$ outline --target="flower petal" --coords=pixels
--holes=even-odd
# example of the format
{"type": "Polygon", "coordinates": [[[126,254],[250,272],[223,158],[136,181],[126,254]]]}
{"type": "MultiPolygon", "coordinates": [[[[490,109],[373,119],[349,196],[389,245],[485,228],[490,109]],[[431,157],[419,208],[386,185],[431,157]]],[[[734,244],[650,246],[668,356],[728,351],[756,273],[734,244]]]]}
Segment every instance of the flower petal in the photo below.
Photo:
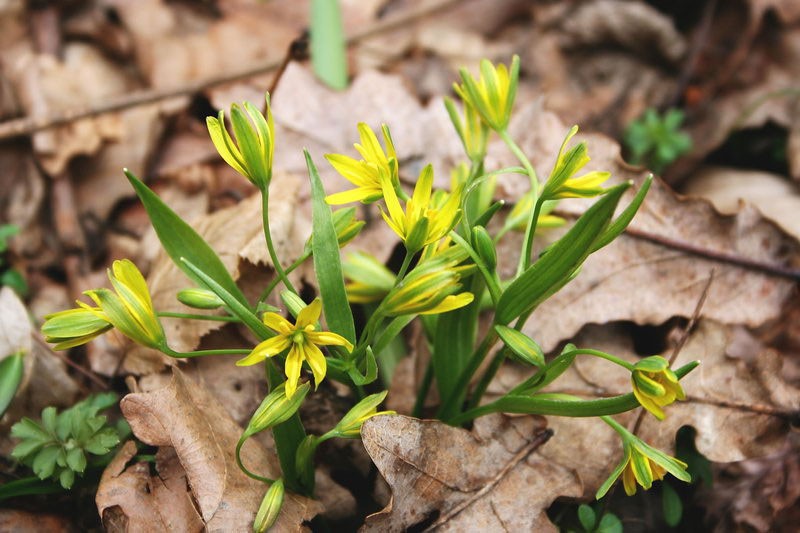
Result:
{"type": "Polygon", "coordinates": [[[265,312],[262,318],[263,323],[268,327],[277,333],[282,335],[286,335],[290,333],[295,329],[293,324],[279,314],[272,312],[265,312]]]}
{"type": "Polygon", "coordinates": [[[303,329],[309,325],[314,326],[319,320],[322,309],[322,304],[320,298],[315,298],[312,302],[305,307],[298,313],[296,323],[296,329],[303,329]]]}
{"type": "Polygon", "coordinates": [[[289,398],[293,395],[297,388],[302,366],[303,356],[297,345],[293,345],[285,361],[285,372],[287,379],[285,386],[286,397],[289,398]]]}
{"type": "Polygon", "coordinates": [[[324,356],[318,347],[312,343],[307,343],[303,345],[304,357],[312,371],[314,375],[315,385],[316,389],[325,377],[327,368],[327,364],[324,356]]]}
{"type": "Polygon", "coordinates": [[[353,345],[343,337],[333,332],[320,331],[320,332],[311,331],[305,333],[306,339],[312,343],[318,345],[337,345],[346,347],[347,351],[352,351],[353,345]]]}

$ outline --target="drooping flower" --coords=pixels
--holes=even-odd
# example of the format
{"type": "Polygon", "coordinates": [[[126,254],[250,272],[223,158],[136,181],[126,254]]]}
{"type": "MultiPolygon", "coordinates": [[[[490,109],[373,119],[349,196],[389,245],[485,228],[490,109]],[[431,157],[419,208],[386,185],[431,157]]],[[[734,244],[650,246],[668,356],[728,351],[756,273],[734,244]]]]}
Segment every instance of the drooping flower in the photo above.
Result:
{"type": "Polygon", "coordinates": [[[166,347],[166,339],[163,328],[154,308],[145,279],[133,262],[126,259],[114,261],[108,275],[115,291],[103,288],[88,291],[84,293],[94,301],[97,307],[81,306],[85,309],[91,309],[98,319],[106,320],[127,337],[141,345],[160,350],[166,347]]]}
{"type": "Polygon", "coordinates": [[[635,494],[638,484],[646,490],[650,489],[654,480],[662,480],[667,472],[685,482],[691,482],[691,476],[686,470],[687,464],[664,453],[650,446],[631,434],[623,435],[623,459],[599,489],[596,495],[597,499],[605,495],[613,483],[621,476],[625,492],[629,496],[635,494]]]}
{"type": "Polygon", "coordinates": [[[586,144],[582,142],[568,150],[566,148],[569,141],[578,131],[578,126],[573,126],[565,138],[560,149],[556,163],[541,193],[542,198],[549,200],[568,198],[587,198],[601,195],[605,190],[601,186],[610,176],[610,172],[592,171],[577,177],[573,176],[590,161],[587,152],[586,144]]]}
{"type": "Polygon", "coordinates": [[[464,102],[475,109],[487,126],[496,131],[502,131],[507,128],[514,102],[517,88],[519,72],[519,57],[515,55],[509,68],[502,64],[495,66],[489,61],[485,59],[481,61],[480,69],[481,75],[477,80],[463,68],[460,72],[462,84],[454,84],[454,89],[464,102]]]}
{"type": "Polygon", "coordinates": [[[411,199],[407,203],[404,211],[391,183],[387,180],[383,179],[383,193],[387,211],[382,211],[383,217],[389,226],[403,241],[409,253],[415,253],[425,246],[441,239],[449,233],[458,221],[461,213],[460,206],[460,189],[448,194],[438,191],[436,195],[432,194],[433,178],[433,170],[431,165],[427,165],[420,174],[411,199]]]}
{"type": "Polygon", "coordinates": [[[220,110],[218,117],[207,117],[207,125],[212,141],[220,155],[231,167],[250,181],[261,190],[265,189],[271,180],[274,149],[274,122],[270,107],[269,95],[266,94],[266,109],[263,115],[252,103],[244,102],[241,107],[236,104],[232,105],[230,111],[235,140],[230,135],[225,124],[224,110],[220,110]]]}
{"type": "Polygon", "coordinates": [[[676,400],[685,400],[685,394],[676,375],[669,367],[669,362],[661,356],[651,356],[641,360],[635,365],[631,375],[633,392],[640,404],[660,420],[665,418],[663,407],[672,403],[676,400]]]}
{"type": "Polygon", "coordinates": [[[79,307],[62,311],[45,316],[45,322],[41,329],[47,343],[55,343],[54,350],[63,350],[85,344],[114,327],[104,316],[100,308],[92,308],[83,302],[77,301],[79,307]]]}
{"type": "Polygon", "coordinates": [[[473,294],[468,292],[459,292],[462,286],[460,282],[461,278],[473,269],[475,265],[458,266],[467,256],[460,247],[451,247],[422,261],[399,283],[390,291],[375,313],[382,313],[386,316],[397,316],[411,314],[441,314],[468,305],[474,298],[473,294]]]}
{"type": "Polygon", "coordinates": [[[275,336],[262,342],[255,347],[250,354],[236,363],[239,366],[247,366],[255,364],[289,349],[285,364],[285,372],[287,379],[285,389],[287,397],[291,398],[297,388],[303,361],[307,362],[313,373],[317,387],[326,375],[327,364],[324,356],[318,346],[325,345],[333,345],[344,346],[349,352],[353,348],[352,344],[343,337],[335,333],[315,330],[323,307],[321,301],[317,298],[298,313],[295,325],[277,313],[268,312],[263,315],[263,323],[276,332],[275,336]]]}
{"type": "Polygon", "coordinates": [[[382,148],[374,132],[364,123],[358,123],[358,129],[361,142],[354,145],[363,159],[359,160],[340,154],[326,154],[325,157],[329,162],[342,176],[355,185],[355,189],[333,194],[326,197],[326,202],[334,205],[358,201],[365,203],[372,203],[383,197],[382,182],[382,177],[388,179],[393,186],[399,186],[399,178],[398,161],[393,142],[388,127],[384,124],[381,128],[386,149],[382,148]]]}

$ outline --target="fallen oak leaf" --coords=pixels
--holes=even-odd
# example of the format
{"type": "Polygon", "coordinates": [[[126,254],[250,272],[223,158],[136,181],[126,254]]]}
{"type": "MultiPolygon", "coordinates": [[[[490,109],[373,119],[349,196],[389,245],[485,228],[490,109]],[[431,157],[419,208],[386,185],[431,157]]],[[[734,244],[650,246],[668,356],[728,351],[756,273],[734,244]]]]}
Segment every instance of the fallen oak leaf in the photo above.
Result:
{"type": "Polygon", "coordinates": [[[403,531],[412,528],[435,527],[447,531],[556,531],[548,519],[544,510],[559,496],[579,496],[583,490],[571,469],[543,460],[536,450],[552,435],[539,417],[508,417],[493,415],[478,419],[472,432],[448,426],[438,421],[420,420],[400,415],[376,416],[362,426],[362,440],[367,451],[392,489],[392,500],[384,510],[366,518],[362,531],[403,531]]]}
{"type": "MultiPolygon", "coordinates": [[[[130,394],[123,398],[120,406],[136,437],[149,445],[174,448],[178,458],[186,473],[187,480],[207,530],[225,529],[238,531],[250,529],[266,488],[264,484],[247,477],[236,465],[234,450],[242,430],[230,417],[223,407],[202,387],[188,380],[179,369],[173,367],[173,379],[168,387],[151,392],[130,394]]],[[[298,530],[304,521],[309,520],[321,510],[320,503],[288,493],[275,529],[281,531],[298,530]]],[[[277,461],[252,439],[242,448],[242,460],[250,468],[272,478],[280,477],[277,461]]]]}

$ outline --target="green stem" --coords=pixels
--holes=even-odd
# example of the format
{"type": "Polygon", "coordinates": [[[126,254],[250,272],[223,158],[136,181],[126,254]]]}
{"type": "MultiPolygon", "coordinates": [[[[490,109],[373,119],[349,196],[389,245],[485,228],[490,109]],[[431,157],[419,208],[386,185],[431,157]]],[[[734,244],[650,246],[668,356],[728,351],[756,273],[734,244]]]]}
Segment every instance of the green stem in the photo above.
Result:
{"type": "Polygon", "coordinates": [[[542,198],[539,198],[536,202],[531,217],[526,227],[526,232],[517,272],[517,276],[519,276],[531,265],[531,258],[533,251],[533,243],[535,236],[535,232],[542,205],[542,198]]]}
{"type": "Polygon", "coordinates": [[[462,402],[466,395],[470,380],[498,339],[496,332],[491,328],[481,343],[477,348],[458,377],[456,384],[448,398],[447,397],[438,410],[437,418],[447,420],[455,411],[459,409],[462,402]]]}
{"type": "Polygon", "coordinates": [[[270,258],[277,274],[287,289],[296,294],[299,295],[298,291],[294,287],[280,263],[273,245],[273,241],[270,228],[268,207],[269,203],[269,189],[267,185],[261,190],[262,202],[262,217],[264,234],[270,258]]]}
{"type": "Polygon", "coordinates": [[[248,437],[243,436],[238,442],[235,451],[235,457],[237,464],[242,471],[249,477],[256,480],[266,483],[270,484],[274,482],[275,480],[261,476],[252,472],[245,467],[242,461],[240,453],[243,445],[246,441],[248,437]]]}
{"type": "MultiPolygon", "coordinates": [[[[291,265],[285,270],[285,274],[288,275],[300,266],[312,255],[312,251],[306,251],[291,265]]],[[[282,280],[280,276],[276,276],[265,289],[257,300],[262,303],[282,280]]]]}
{"type": "Polygon", "coordinates": [[[479,381],[472,394],[468,403],[467,408],[470,409],[477,407],[489,385],[505,359],[505,350],[501,349],[496,353],[488,367],[479,381]]]}
{"type": "Polygon", "coordinates": [[[428,365],[416,397],[415,403],[413,407],[412,414],[413,417],[420,418],[424,407],[424,403],[430,389],[433,379],[433,365],[431,360],[428,365]]]}
{"type": "Polygon", "coordinates": [[[415,254],[409,252],[406,248],[405,257],[396,278],[395,282],[395,286],[402,281],[405,276],[412,261],[415,254]]]}
{"type": "Polygon", "coordinates": [[[539,184],[537,175],[532,165],[521,149],[509,135],[506,130],[502,130],[498,132],[498,134],[508,147],[512,153],[516,156],[525,169],[529,177],[532,191],[534,198],[538,197],[538,188],[539,184]]]}
{"type": "Polygon", "coordinates": [[[159,311],[156,316],[168,318],[180,318],[201,320],[225,322],[235,322],[239,323],[243,322],[237,317],[229,316],[207,315],[186,313],[173,312],[159,311]]]}
{"type": "Polygon", "coordinates": [[[468,253],[483,277],[490,294],[493,304],[496,306],[502,294],[498,279],[496,277],[496,272],[490,270],[485,264],[482,258],[477,254],[469,243],[457,233],[451,230],[449,236],[468,253]]]}
{"type": "Polygon", "coordinates": [[[201,350],[185,352],[178,352],[166,346],[159,349],[165,354],[173,358],[190,358],[219,355],[249,355],[253,350],[245,349],[221,349],[201,350]]]}

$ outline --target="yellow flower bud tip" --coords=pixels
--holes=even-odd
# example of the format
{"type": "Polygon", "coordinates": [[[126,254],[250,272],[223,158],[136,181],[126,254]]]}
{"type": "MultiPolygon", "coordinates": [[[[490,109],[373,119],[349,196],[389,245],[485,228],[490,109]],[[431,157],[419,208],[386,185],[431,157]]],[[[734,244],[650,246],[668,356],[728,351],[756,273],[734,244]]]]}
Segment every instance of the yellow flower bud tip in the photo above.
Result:
{"type": "Polygon", "coordinates": [[[276,522],[283,504],[285,493],[285,489],[283,479],[277,479],[270,487],[265,494],[254,520],[253,529],[254,533],[263,533],[269,530],[276,522]]]}
{"type": "Polygon", "coordinates": [[[669,367],[668,361],[660,356],[653,356],[642,359],[634,367],[631,377],[633,392],[640,404],[660,420],[664,419],[666,415],[663,408],[677,400],[685,400],[685,394],[675,374],[669,367]]]}
{"type": "Polygon", "coordinates": [[[54,350],[63,350],[84,344],[109,330],[113,327],[99,307],[91,307],[82,302],[78,301],[78,308],[62,311],[45,316],[45,322],[42,326],[41,330],[46,342],[54,344],[54,350]]]}
{"type": "Polygon", "coordinates": [[[395,414],[395,411],[386,411],[378,412],[377,408],[383,401],[389,391],[384,392],[371,395],[366,397],[353,407],[341,420],[333,431],[338,436],[344,438],[359,438],[361,428],[364,422],[372,417],[384,414],[395,414]]]}
{"type": "Polygon", "coordinates": [[[455,91],[460,96],[467,106],[471,106],[480,116],[483,122],[490,128],[496,131],[504,131],[508,125],[516,94],[519,72],[519,57],[515,55],[509,68],[502,64],[495,66],[487,60],[482,60],[480,67],[480,75],[477,80],[463,68],[460,72],[462,84],[454,84],[455,91]]]}
{"type": "Polygon", "coordinates": [[[326,359],[318,346],[327,345],[343,346],[348,352],[353,350],[352,344],[343,337],[335,333],[315,330],[315,325],[319,320],[322,309],[322,302],[317,298],[299,312],[295,323],[293,324],[277,313],[269,312],[264,314],[263,321],[266,326],[276,332],[275,336],[262,342],[255,347],[250,354],[236,363],[239,366],[247,366],[255,364],[289,349],[285,364],[286,384],[286,397],[292,397],[297,389],[303,362],[307,363],[313,373],[316,386],[325,378],[327,367],[326,359]]]}
{"type": "Polygon", "coordinates": [[[218,117],[207,117],[206,121],[211,139],[221,157],[235,170],[261,189],[267,187],[271,179],[274,148],[274,123],[269,104],[269,95],[266,95],[266,113],[261,113],[253,104],[246,102],[241,105],[233,104],[230,109],[231,123],[235,138],[235,142],[226,128],[224,111],[220,111],[218,117]]]}
{"type": "Polygon", "coordinates": [[[569,198],[587,198],[597,196],[606,191],[600,186],[611,177],[609,172],[593,171],[578,177],[573,176],[590,161],[587,152],[586,144],[582,142],[567,150],[568,143],[578,131],[578,126],[573,126],[565,138],[559,151],[556,163],[542,191],[542,197],[551,200],[569,198]]]}
{"type": "Polygon", "coordinates": [[[357,188],[326,196],[326,203],[334,205],[358,201],[364,203],[372,203],[383,197],[381,181],[383,176],[395,186],[399,186],[399,173],[397,156],[389,130],[386,125],[382,125],[382,133],[386,149],[381,148],[380,144],[374,132],[364,123],[358,123],[360,142],[353,145],[363,158],[359,160],[340,154],[326,154],[325,157],[338,173],[353,184],[357,188]]]}
{"type": "Polygon", "coordinates": [[[392,289],[381,304],[380,311],[387,316],[396,316],[408,314],[439,314],[468,305],[475,297],[470,293],[455,294],[462,288],[459,282],[461,276],[456,267],[441,264],[434,255],[434,259],[425,261],[409,273],[404,280],[392,289]]]}
{"type": "Polygon", "coordinates": [[[623,459],[597,492],[596,496],[598,500],[605,495],[613,483],[621,476],[626,494],[630,496],[636,494],[637,484],[646,490],[651,488],[653,481],[663,479],[667,472],[685,482],[691,482],[691,476],[686,470],[687,464],[660,451],[650,446],[631,434],[623,435],[623,459]]]}
{"type": "Polygon", "coordinates": [[[449,195],[443,193],[434,196],[432,192],[433,180],[433,169],[431,165],[427,165],[420,174],[411,199],[407,202],[404,210],[390,181],[384,178],[382,184],[386,211],[381,210],[383,217],[387,224],[403,241],[409,251],[413,253],[425,246],[444,238],[459,220],[461,214],[460,207],[460,188],[449,195]]]}
{"type": "Polygon", "coordinates": [[[456,107],[454,102],[449,98],[445,98],[445,103],[446,109],[461,141],[467,155],[471,161],[482,161],[486,154],[489,134],[489,130],[486,125],[481,119],[480,115],[474,107],[465,101],[464,106],[464,119],[462,120],[456,107]]]}
{"type": "Polygon", "coordinates": [[[245,431],[245,435],[249,436],[271,428],[284,422],[290,418],[299,408],[310,389],[309,383],[303,383],[298,387],[293,395],[287,396],[285,388],[285,384],[281,384],[271,391],[262,401],[259,407],[253,415],[245,431]]]}
{"type": "Polygon", "coordinates": [[[345,287],[348,295],[348,300],[353,303],[367,303],[382,300],[394,285],[395,276],[387,267],[372,256],[362,252],[354,252],[346,255],[342,264],[344,277],[349,280],[345,287]]]}

